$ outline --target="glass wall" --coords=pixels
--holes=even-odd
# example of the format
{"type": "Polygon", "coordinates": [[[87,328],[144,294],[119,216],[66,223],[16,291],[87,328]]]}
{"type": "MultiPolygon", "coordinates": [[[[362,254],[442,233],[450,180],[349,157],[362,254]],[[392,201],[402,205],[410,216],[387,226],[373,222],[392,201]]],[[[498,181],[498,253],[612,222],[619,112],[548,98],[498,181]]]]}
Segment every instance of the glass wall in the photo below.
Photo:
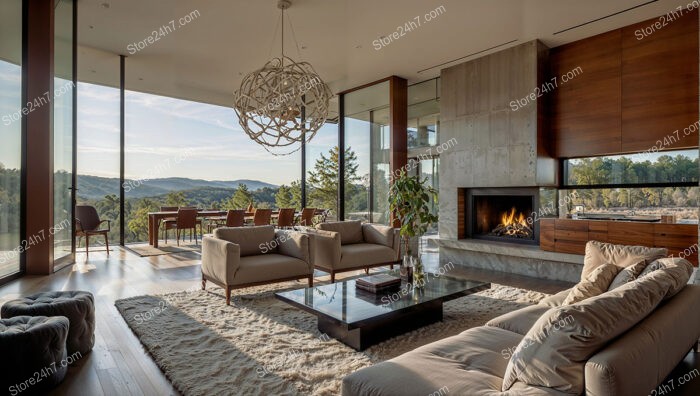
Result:
{"type": "MultiPolygon", "coordinates": [[[[136,92],[126,91],[125,192],[125,243],[144,243],[148,241],[147,212],[157,210],[161,206],[195,206],[199,208],[244,209],[252,202],[256,208],[301,207],[301,151],[285,156],[273,156],[248,137],[239,126],[234,110],[230,108],[136,92]]],[[[171,232],[168,242],[176,243],[171,232]]]]}
{"type": "Polygon", "coordinates": [[[439,141],[439,130],[440,108],[439,100],[440,96],[440,78],[434,79],[415,84],[408,87],[408,146],[409,150],[418,148],[429,147],[437,145],[439,141]]]}
{"type": "Polygon", "coordinates": [[[387,198],[390,172],[389,163],[389,81],[381,83],[346,94],[343,118],[345,132],[345,164],[344,189],[345,219],[388,224],[389,218],[387,198]]]}
{"type": "Polygon", "coordinates": [[[0,143],[0,279],[20,271],[19,249],[20,245],[20,188],[21,146],[22,72],[21,68],[22,46],[22,0],[7,0],[0,3],[0,143]]]}
{"type": "Polygon", "coordinates": [[[73,81],[73,0],[58,0],[55,9],[55,17],[54,90],[53,98],[54,114],[54,231],[54,261],[59,261],[63,258],[70,258],[64,262],[69,264],[72,260],[72,223],[73,205],[72,200],[73,146],[73,96],[76,92],[73,81]]]}
{"type": "Polygon", "coordinates": [[[338,174],[339,153],[338,144],[338,124],[326,123],[316,134],[312,140],[306,144],[306,198],[308,207],[331,210],[327,220],[332,221],[337,220],[338,174]]]}
{"type": "MultiPolygon", "coordinates": [[[[95,207],[101,220],[110,220],[111,230],[109,234],[110,242],[116,245],[119,240],[119,206],[120,134],[120,104],[119,89],[105,86],[79,82],[78,87],[79,104],[78,115],[77,188],[76,199],[77,205],[89,205],[95,207]]],[[[119,59],[115,58],[113,73],[119,74],[119,59]]],[[[91,245],[103,243],[102,238],[92,238],[91,245]]],[[[84,248],[85,239],[81,238],[77,241],[80,248],[84,248]]]]}

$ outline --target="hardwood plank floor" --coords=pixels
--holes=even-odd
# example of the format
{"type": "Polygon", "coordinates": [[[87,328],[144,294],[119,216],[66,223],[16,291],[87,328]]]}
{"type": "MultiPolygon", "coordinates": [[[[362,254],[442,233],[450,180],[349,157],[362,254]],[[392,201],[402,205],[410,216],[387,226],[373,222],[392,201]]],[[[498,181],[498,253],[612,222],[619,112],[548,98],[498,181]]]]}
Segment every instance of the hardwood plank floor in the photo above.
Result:
{"type": "MultiPolygon", "coordinates": [[[[142,258],[124,248],[113,248],[109,257],[103,252],[93,252],[87,260],[84,254],[78,254],[76,263],[50,276],[27,276],[0,287],[0,306],[6,301],[25,295],[41,291],[60,290],[86,290],[94,293],[96,308],[96,341],[94,350],[69,368],[65,381],[53,391],[53,395],[174,395],[178,394],[148,354],[120,316],[114,305],[115,300],[138,295],[174,292],[200,287],[200,254],[192,252],[142,258]]],[[[568,283],[551,281],[504,273],[455,267],[451,275],[480,280],[549,293],[554,293],[569,287],[568,283]]],[[[690,353],[669,378],[676,379],[700,366],[700,354],[690,353]]],[[[700,395],[700,378],[678,388],[673,395],[700,395]]],[[[438,265],[437,253],[428,253],[424,260],[427,270],[435,269],[438,265]]],[[[358,271],[338,275],[339,279],[364,273],[358,271]]],[[[317,271],[316,280],[328,280],[328,275],[317,271]]]]}

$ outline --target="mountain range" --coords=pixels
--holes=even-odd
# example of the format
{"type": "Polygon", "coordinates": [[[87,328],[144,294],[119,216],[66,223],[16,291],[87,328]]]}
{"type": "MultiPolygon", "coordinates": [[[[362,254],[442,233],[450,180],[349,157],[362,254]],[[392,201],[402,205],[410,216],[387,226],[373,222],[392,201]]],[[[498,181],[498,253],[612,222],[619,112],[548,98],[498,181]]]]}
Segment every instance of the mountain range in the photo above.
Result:
{"type": "MultiPolygon", "coordinates": [[[[229,181],[211,181],[199,179],[195,179],[172,177],[147,180],[136,180],[126,179],[124,185],[127,198],[135,198],[152,197],[162,195],[175,191],[194,190],[203,188],[232,190],[238,188],[239,185],[245,184],[251,192],[267,187],[275,189],[279,186],[264,182],[255,180],[244,179],[229,181]]],[[[78,196],[88,199],[100,199],[107,195],[114,194],[119,195],[119,179],[87,175],[78,175],[78,196]]]]}

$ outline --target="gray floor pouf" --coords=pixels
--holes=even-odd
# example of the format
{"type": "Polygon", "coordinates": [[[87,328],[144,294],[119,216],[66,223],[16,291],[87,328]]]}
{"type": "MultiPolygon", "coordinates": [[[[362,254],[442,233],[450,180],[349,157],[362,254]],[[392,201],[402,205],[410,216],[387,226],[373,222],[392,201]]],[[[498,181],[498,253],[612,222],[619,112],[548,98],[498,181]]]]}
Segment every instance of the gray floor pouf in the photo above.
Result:
{"type": "Polygon", "coordinates": [[[19,316],[0,320],[0,350],[2,354],[0,361],[0,390],[5,394],[19,395],[32,394],[42,394],[63,381],[67,370],[67,363],[66,340],[69,329],[69,322],[67,318],[59,316],[52,317],[36,316],[19,316]]]}
{"type": "Polygon", "coordinates": [[[21,298],[9,301],[3,305],[0,314],[1,318],[9,318],[17,316],[65,316],[70,321],[70,327],[66,344],[68,355],[73,355],[76,351],[84,355],[91,351],[94,345],[95,316],[94,299],[90,292],[80,291],[55,291],[38,293],[21,298]]]}

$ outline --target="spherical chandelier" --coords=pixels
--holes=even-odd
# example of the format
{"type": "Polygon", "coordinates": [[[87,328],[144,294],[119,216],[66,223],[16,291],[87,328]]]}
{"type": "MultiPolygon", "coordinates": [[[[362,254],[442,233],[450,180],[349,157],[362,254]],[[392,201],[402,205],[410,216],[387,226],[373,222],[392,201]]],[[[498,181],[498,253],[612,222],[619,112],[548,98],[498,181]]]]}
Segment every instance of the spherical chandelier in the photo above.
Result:
{"type": "Polygon", "coordinates": [[[300,149],[302,142],[309,142],[326,121],[329,113],[329,103],[333,93],[308,62],[297,62],[284,54],[284,13],[291,5],[290,0],[279,0],[278,5],[282,13],[282,56],[269,61],[261,68],[250,73],[243,78],[240,88],[234,93],[234,109],[238,117],[240,125],[249,137],[274,155],[288,155],[300,149]],[[297,148],[290,147],[299,144],[297,148]]]}

